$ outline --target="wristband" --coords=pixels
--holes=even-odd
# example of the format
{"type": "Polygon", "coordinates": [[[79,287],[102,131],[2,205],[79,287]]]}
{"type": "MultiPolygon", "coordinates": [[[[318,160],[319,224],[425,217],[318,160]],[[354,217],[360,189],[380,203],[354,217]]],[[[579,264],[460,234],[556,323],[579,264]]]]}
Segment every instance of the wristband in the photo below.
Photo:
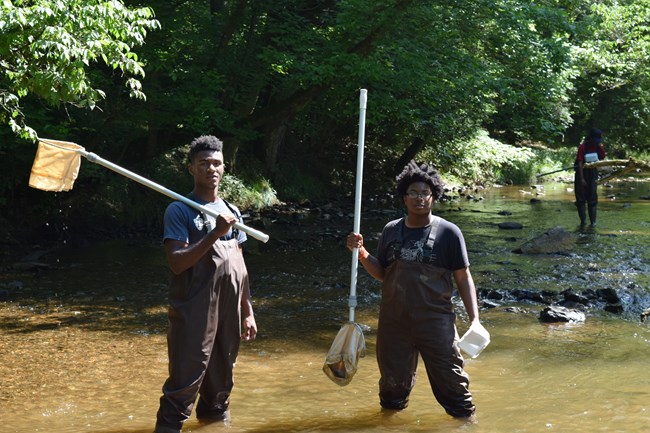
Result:
{"type": "Polygon", "coordinates": [[[370,255],[368,251],[362,246],[359,250],[359,259],[367,259],[369,256],[370,255]]]}

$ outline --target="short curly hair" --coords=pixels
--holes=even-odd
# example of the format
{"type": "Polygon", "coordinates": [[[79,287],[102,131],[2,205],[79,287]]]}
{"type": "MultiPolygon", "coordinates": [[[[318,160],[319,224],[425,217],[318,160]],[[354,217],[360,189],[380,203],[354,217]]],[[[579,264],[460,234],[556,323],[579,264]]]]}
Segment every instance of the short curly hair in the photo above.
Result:
{"type": "Polygon", "coordinates": [[[413,182],[425,182],[431,189],[434,200],[438,200],[443,195],[444,189],[444,185],[437,170],[428,164],[424,163],[418,163],[414,160],[411,160],[404,168],[402,172],[396,177],[396,192],[399,197],[406,195],[407,189],[413,182]]]}
{"type": "Polygon", "coordinates": [[[204,135],[196,138],[191,142],[188,157],[190,164],[194,161],[195,156],[202,151],[212,151],[223,152],[223,142],[216,137],[211,135],[204,135]]]}

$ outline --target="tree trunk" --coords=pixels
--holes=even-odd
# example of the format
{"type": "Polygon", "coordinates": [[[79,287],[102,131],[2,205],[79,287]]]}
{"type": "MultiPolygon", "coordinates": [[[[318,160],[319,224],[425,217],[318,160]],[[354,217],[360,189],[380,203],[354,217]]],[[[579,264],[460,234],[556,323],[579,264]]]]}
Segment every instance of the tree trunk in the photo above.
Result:
{"type": "Polygon", "coordinates": [[[235,137],[228,137],[221,140],[224,144],[223,148],[224,160],[226,167],[227,172],[231,174],[236,174],[237,169],[236,165],[237,159],[237,153],[241,143],[239,139],[235,137]]]}
{"type": "Polygon", "coordinates": [[[216,14],[219,13],[224,6],[224,0],[210,0],[210,10],[212,14],[216,14]]]}
{"type": "MultiPolygon", "coordinates": [[[[239,0],[233,5],[231,5],[229,13],[228,20],[223,32],[220,37],[215,52],[215,60],[217,59],[224,48],[226,47],[240,27],[242,21],[245,16],[245,12],[247,4],[247,0],[239,0]]],[[[223,0],[210,0],[210,10],[213,15],[223,13],[225,5],[223,0]]]]}
{"type": "Polygon", "coordinates": [[[289,118],[286,118],[270,128],[269,127],[265,135],[265,167],[266,173],[269,178],[273,178],[277,161],[277,157],[280,146],[284,141],[286,134],[289,118]]]}
{"type": "Polygon", "coordinates": [[[406,164],[416,157],[419,152],[424,148],[425,142],[422,137],[417,137],[413,139],[411,144],[404,152],[400,157],[395,164],[393,168],[394,175],[401,173],[406,164]]]}

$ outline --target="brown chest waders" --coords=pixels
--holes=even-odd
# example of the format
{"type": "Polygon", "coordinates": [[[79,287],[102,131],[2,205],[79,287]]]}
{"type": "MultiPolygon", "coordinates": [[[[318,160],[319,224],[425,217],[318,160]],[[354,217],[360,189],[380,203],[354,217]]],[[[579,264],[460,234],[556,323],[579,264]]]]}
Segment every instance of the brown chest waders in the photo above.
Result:
{"type": "Polygon", "coordinates": [[[381,375],[380,384],[380,403],[384,408],[400,410],[408,406],[408,399],[415,382],[418,355],[422,355],[433,394],[448,414],[457,417],[471,416],[475,409],[469,389],[469,378],[463,368],[464,362],[458,347],[458,337],[451,299],[453,288],[450,271],[430,264],[400,260],[396,260],[387,269],[382,285],[382,295],[377,340],[377,357],[381,375]]]}
{"type": "Polygon", "coordinates": [[[169,377],[164,385],[158,417],[158,424],[179,427],[190,416],[196,397],[200,395],[197,411],[197,417],[216,417],[228,409],[230,393],[233,387],[233,369],[239,349],[241,330],[241,302],[242,292],[248,285],[248,275],[241,250],[236,239],[226,241],[217,241],[213,246],[212,252],[201,259],[195,266],[181,274],[173,277],[170,289],[168,344],[169,358],[169,377]]]}

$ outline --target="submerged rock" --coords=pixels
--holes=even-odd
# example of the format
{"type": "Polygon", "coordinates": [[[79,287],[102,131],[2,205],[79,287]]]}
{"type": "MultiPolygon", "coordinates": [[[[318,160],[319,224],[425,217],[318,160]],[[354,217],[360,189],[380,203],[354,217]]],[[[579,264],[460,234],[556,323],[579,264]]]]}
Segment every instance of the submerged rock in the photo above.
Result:
{"type": "Polygon", "coordinates": [[[611,304],[616,304],[622,302],[615,289],[610,288],[606,288],[608,289],[597,289],[596,292],[598,297],[602,299],[611,304]]]}
{"type": "MultiPolygon", "coordinates": [[[[480,288],[477,292],[482,308],[494,308],[510,302],[543,304],[575,311],[586,314],[594,308],[614,314],[623,314],[626,310],[624,303],[615,289],[588,289],[577,291],[571,288],[558,292],[553,291],[518,288],[512,289],[488,289],[480,288]]],[[[650,307],[641,314],[642,322],[650,313],[650,307]]]]}
{"type": "Polygon", "coordinates": [[[620,303],[611,303],[613,304],[608,304],[603,307],[604,310],[611,313],[616,314],[621,314],[624,312],[624,308],[622,304],[620,303]]]}
{"type": "Polygon", "coordinates": [[[516,222],[502,222],[498,224],[499,229],[510,230],[516,230],[524,228],[522,227],[524,226],[520,223],[516,222]]]}
{"type": "Polygon", "coordinates": [[[33,271],[48,270],[53,268],[48,264],[43,263],[39,262],[17,262],[13,264],[8,268],[17,272],[29,272],[33,271]]]}
{"type": "Polygon", "coordinates": [[[565,253],[573,248],[575,241],[573,234],[560,227],[556,227],[528,241],[518,248],[512,251],[515,253],[522,254],[560,254],[565,253]]]}
{"type": "Polygon", "coordinates": [[[583,322],[587,319],[584,313],[579,311],[560,306],[553,305],[545,308],[540,313],[540,320],[546,323],[565,322],[574,323],[579,322],[583,322]]]}
{"type": "Polygon", "coordinates": [[[565,301],[585,305],[585,306],[589,305],[591,300],[586,294],[588,292],[578,293],[571,289],[567,289],[560,293],[563,295],[565,301]]]}
{"type": "Polygon", "coordinates": [[[641,322],[645,322],[646,318],[650,315],[650,307],[646,309],[640,314],[640,318],[641,322]]]}

